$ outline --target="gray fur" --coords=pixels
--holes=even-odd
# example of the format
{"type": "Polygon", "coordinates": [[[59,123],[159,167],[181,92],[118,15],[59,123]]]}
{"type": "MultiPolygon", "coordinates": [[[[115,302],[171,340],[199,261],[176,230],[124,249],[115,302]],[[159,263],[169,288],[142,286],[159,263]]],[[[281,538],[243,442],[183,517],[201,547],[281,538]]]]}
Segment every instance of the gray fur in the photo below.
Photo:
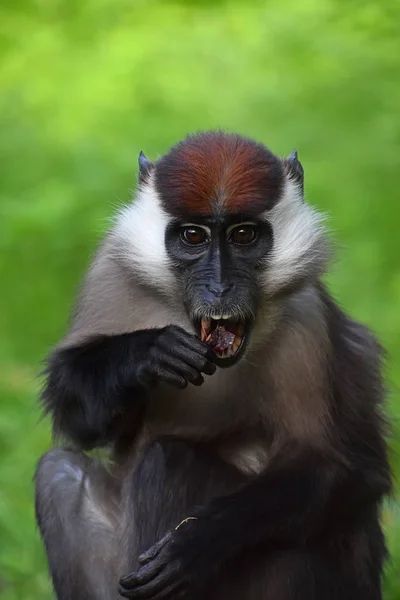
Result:
{"type": "MultiPolygon", "coordinates": [[[[118,597],[113,587],[127,567],[133,568],[132,547],[132,524],[139,520],[140,511],[129,520],[133,507],[124,504],[131,496],[122,490],[129,487],[143,448],[164,436],[174,436],[187,440],[209,442],[219,457],[219,468],[234,469],[232,489],[267,470],[270,462],[288,448],[311,447],[328,455],[336,454],[329,433],[333,418],[328,378],[333,351],[325,298],[320,282],[329,258],[329,248],[320,216],[303,202],[301,187],[288,177],[281,200],[265,217],[279,235],[272,255],[264,268],[262,282],[263,293],[254,330],[243,358],[231,368],[218,370],[198,387],[189,385],[181,391],[163,384],[153,389],[148,399],[143,427],[116,463],[118,467],[113,479],[104,469],[81,454],[55,450],[44,456],[37,470],[38,516],[43,531],[50,527],[48,550],[56,561],[63,550],[74,556],[68,576],[80,586],[79,599],[111,600],[118,597]],[[70,539],[69,526],[79,531],[79,542],[70,539]],[[65,547],[57,551],[58,539],[65,539],[65,547]],[[54,515],[53,522],[45,516],[54,515]]],[[[101,245],[84,280],[69,332],[58,347],[64,348],[80,344],[98,334],[112,335],[176,324],[190,332],[195,333],[182,301],[182,290],[165,251],[163,233],[170,219],[161,207],[150,172],[145,172],[135,202],[120,213],[112,230],[101,245]]],[[[371,365],[375,365],[378,352],[371,339],[360,340],[359,352],[371,356],[371,365]]],[[[260,589],[267,580],[262,561],[258,568],[260,586],[253,596],[249,590],[242,598],[260,598],[260,589]]],[[[265,589],[275,588],[273,576],[265,589]]],[[[361,327],[357,335],[367,336],[361,327]]],[[[65,598],[75,598],[73,590],[65,598]]],[[[137,490],[138,504],[142,498],[137,490]]]]}

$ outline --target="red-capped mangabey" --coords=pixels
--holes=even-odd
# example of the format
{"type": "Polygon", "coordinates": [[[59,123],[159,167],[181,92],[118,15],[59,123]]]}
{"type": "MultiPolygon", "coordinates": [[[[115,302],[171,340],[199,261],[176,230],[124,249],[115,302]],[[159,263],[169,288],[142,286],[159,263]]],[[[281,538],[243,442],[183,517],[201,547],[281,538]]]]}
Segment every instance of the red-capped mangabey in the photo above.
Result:
{"type": "Polygon", "coordinates": [[[78,302],[70,332],[49,357],[43,400],[54,420],[54,429],[74,442],[74,449],[53,449],[41,458],[36,475],[36,511],[58,599],[62,600],[108,600],[122,597],[146,599],[205,598],[209,600],[380,600],[385,543],[378,520],[380,503],[392,487],[383,433],[380,348],[369,332],[342,312],[320,282],[329,256],[322,219],[303,199],[303,171],[295,152],[282,161],[263,145],[237,135],[211,132],[190,136],[153,164],[141,153],[138,191],[134,202],[121,211],[91,265],[78,302]],[[113,459],[107,466],[82,451],[109,445],[113,459]]]}

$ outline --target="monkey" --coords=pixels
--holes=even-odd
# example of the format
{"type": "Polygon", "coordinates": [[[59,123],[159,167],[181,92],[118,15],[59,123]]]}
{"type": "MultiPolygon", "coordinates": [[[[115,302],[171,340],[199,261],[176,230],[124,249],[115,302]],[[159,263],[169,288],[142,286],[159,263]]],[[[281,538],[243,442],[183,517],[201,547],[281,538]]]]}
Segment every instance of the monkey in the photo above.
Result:
{"type": "Polygon", "coordinates": [[[388,458],[382,348],[372,332],[341,309],[322,280],[334,255],[324,216],[304,199],[304,170],[295,151],[282,160],[262,143],[241,135],[217,130],[190,134],[153,163],[140,152],[138,183],[133,201],[120,210],[92,260],[82,284],[68,333],[48,355],[42,397],[44,408],[51,415],[55,436],[63,436],[69,443],[49,450],[40,458],[35,475],[36,516],[58,600],[81,600],[206,598],[212,600],[381,600],[382,572],[387,553],[380,517],[382,503],[393,487],[388,458]]]}

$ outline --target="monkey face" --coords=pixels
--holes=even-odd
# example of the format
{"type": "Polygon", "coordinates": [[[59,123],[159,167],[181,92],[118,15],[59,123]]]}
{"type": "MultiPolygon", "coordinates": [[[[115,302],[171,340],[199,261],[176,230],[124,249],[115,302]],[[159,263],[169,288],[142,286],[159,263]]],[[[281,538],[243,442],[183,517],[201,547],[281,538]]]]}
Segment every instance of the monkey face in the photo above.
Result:
{"type": "Polygon", "coordinates": [[[250,336],[252,327],[256,319],[261,293],[261,273],[273,245],[273,234],[269,223],[244,214],[232,214],[228,216],[198,218],[193,222],[173,221],[167,229],[165,241],[166,249],[183,291],[185,308],[200,338],[213,348],[219,359],[219,366],[229,366],[235,363],[243,354],[250,336]]]}
{"type": "Polygon", "coordinates": [[[113,234],[119,249],[118,256],[135,278],[173,305],[175,318],[181,308],[186,314],[200,337],[214,348],[222,366],[229,366],[240,359],[251,337],[255,340],[265,339],[269,331],[269,306],[279,306],[280,300],[300,287],[317,281],[324,271],[329,253],[322,216],[303,200],[303,169],[294,150],[286,159],[279,158],[263,145],[247,138],[220,132],[209,132],[190,136],[175,146],[154,164],[141,154],[139,158],[139,189],[134,203],[121,211],[113,234]]]}

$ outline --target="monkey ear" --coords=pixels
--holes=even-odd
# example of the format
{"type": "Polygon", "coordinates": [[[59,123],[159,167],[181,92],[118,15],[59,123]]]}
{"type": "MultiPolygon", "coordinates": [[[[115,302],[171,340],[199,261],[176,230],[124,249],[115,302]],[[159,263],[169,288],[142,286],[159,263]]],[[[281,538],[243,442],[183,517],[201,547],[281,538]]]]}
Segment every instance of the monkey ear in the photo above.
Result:
{"type": "Polygon", "coordinates": [[[293,150],[289,156],[283,161],[286,172],[289,178],[297,182],[300,185],[302,192],[304,188],[304,171],[302,166],[298,158],[298,154],[296,150],[293,150]]]}
{"type": "Polygon", "coordinates": [[[138,178],[139,176],[139,182],[142,183],[146,182],[151,172],[154,167],[154,165],[145,155],[141,150],[138,158],[139,172],[138,178]]]}

